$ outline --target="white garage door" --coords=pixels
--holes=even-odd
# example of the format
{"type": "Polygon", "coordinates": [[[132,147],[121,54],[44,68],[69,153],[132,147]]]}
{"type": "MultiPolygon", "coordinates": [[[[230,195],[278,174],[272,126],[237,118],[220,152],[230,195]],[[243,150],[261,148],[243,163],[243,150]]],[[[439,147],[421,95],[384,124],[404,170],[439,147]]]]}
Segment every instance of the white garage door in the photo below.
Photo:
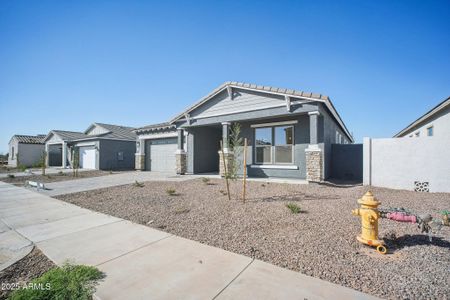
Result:
{"type": "Polygon", "coordinates": [[[177,149],[177,138],[168,138],[166,139],[161,139],[149,140],[147,143],[147,149],[146,153],[148,153],[151,155],[146,155],[147,160],[146,163],[146,170],[165,172],[175,172],[176,164],[176,158],[175,153],[177,149]]]}
{"type": "Polygon", "coordinates": [[[79,148],[80,162],[80,168],[87,169],[96,169],[96,151],[94,147],[81,147],[79,148]]]}

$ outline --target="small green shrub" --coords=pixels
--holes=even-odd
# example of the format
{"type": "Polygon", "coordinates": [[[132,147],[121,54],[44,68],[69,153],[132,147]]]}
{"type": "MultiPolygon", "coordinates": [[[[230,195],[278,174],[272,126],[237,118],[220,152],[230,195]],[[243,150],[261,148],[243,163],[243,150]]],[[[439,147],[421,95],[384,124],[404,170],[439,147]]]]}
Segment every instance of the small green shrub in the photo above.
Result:
{"type": "Polygon", "coordinates": [[[166,193],[171,196],[177,195],[176,194],[176,190],[172,188],[168,188],[167,190],[166,188],[166,193]]]}
{"type": "Polygon", "coordinates": [[[133,185],[133,186],[138,187],[144,187],[144,183],[138,182],[136,179],[135,182],[133,185]]]}
{"type": "Polygon", "coordinates": [[[21,165],[18,166],[18,169],[22,172],[23,172],[28,168],[26,166],[21,164],[21,165]]]}
{"type": "Polygon", "coordinates": [[[31,281],[27,286],[29,288],[20,289],[13,292],[10,297],[11,300],[19,300],[32,299],[36,300],[53,299],[68,299],[72,300],[79,299],[91,299],[99,280],[105,277],[105,274],[100,271],[96,268],[91,266],[78,265],[74,265],[66,263],[61,267],[57,267],[48,271],[41,276],[31,281]]]}
{"type": "Polygon", "coordinates": [[[15,178],[15,175],[13,174],[8,174],[7,177],[10,178],[15,178]]]}
{"type": "Polygon", "coordinates": [[[223,195],[227,195],[227,192],[223,190],[219,190],[219,192],[223,195]]]}
{"type": "Polygon", "coordinates": [[[174,212],[176,214],[182,214],[189,213],[190,211],[190,209],[185,207],[179,207],[175,209],[174,212]]]}
{"type": "Polygon", "coordinates": [[[210,181],[210,179],[205,177],[202,177],[202,181],[205,185],[209,185],[210,181]]]}
{"type": "Polygon", "coordinates": [[[65,173],[63,171],[59,171],[57,174],[60,176],[65,176],[65,173]]]}
{"type": "Polygon", "coordinates": [[[301,212],[301,210],[300,206],[294,203],[288,203],[287,205],[286,203],[286,207],[294,214],[297,214],[301,212]]]}

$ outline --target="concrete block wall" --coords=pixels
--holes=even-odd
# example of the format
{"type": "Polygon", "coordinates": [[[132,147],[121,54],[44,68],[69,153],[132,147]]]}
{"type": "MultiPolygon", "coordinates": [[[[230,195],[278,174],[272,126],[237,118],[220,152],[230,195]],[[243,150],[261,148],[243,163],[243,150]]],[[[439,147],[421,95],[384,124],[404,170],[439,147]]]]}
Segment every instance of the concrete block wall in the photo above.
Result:
{"type": "Polygon", "coordinates": [[[365,138],[363,148],[363,184],[397,189],[414,190],[416,181],[421,182],[429,182],[429,192],[450,192],[450,157],[449,153],[450,145],[450,136],[445,138],[441,137],[413,138],[397,138],[375,139],[365,138]]]}

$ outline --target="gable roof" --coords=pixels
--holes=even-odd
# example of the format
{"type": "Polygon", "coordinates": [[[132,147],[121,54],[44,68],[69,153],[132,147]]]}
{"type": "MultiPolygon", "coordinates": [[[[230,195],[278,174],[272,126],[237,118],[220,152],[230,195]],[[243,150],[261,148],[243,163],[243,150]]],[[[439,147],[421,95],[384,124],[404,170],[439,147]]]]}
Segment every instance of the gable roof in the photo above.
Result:
{"type": "Polygon", "coordinates": [[[28,135],[15,135],[10,139],[16,139],[19,143],[30,144],[43,144],[45,143],[44,139],[45,140],[46,135],[38,135],[34,136],[28,135]]]}
{"type": "Polygon", "coordinates": [[[412,129],[418,125],[422,122],[432,117],[439,112],[450,105],[450,97],[449,97],[434,107],[426,113],[414,121],[405,128],[393,136],[396,137],[401,137],[408,133],[412,129]]]}
{"type": "Polygon", "coordinates": [[[51,134],[56,135],[65,141],[72,141],[83,138],[88,136],[81,132],[66,131],[62,130],[51,130],[45,138],[44,141],[46,141],[50,138],[51,134]]]}
{"type": "Polygon", "coordinates": [[[134,131],[135,128],[131,127],[116,125],[101,123],[96,122],[92,124],[85,130],[84,134],[85,134],[87,138],[101,137],[102,138],[109,139],[130,140],[134,140],[136,139],[136,135],[134,131]],[[105,129],[107,132],[96,135],[89,135],[87,134],[94,126],[97,126],[105,129]]]}
{"type": "Polygon", "coordinates": [[[345,125],[328,96],[321,94],[301,91],[290,89],[259,85],[232,81],[229,81],[224,83],[207,95],[199,100],[198,102],[188,108],[183,112],[172,119],[169,123],[171,124],[183,118],[185,114],[188,114],[205,103],[224,90],[230,87],[233,88],[262,92],[275,95],[279,95],[293,97],[311,101],[323,103],[328,109],[333,117],[340,126],[343,131],[352,142],[354,141],[352,136],[345,125]]]}

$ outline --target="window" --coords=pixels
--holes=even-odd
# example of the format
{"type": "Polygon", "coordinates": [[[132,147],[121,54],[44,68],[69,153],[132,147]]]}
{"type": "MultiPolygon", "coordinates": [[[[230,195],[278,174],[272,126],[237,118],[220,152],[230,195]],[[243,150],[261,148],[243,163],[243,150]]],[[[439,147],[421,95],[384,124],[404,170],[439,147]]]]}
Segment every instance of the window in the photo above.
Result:
{"type": "Polygon", "coordinates": [[[255,139],[256,143],[255,148],[255,162],[258,164],[293,164],[293,126],[277,126],[275,127],[255,128],[255,139]]]}
{"type": "Polygon", "coordinates": [[[124,156],[123,152],[118,152],[117,155],[118,161],[123,161],[124,160],[124,156]]]}
{"type": "Polygon", "coordinates": [[[427,135],[429,136],[433,136],[433,132],[434,134],[433,130],[433,126],[431,126],[427,128],[427,135]]]}
{"type": "Polygon", "coordinates": [[[15,153],[14,149],[15,151],[14,147],[12,147],[11,154],[11,159],[14,160],[15,158],[15,153]]]}
{"type": "Polygon", "coordinates": [[[419,137],[420,136],[420,132],[419,131],[415,133],[415,137],[419,137]]]}

